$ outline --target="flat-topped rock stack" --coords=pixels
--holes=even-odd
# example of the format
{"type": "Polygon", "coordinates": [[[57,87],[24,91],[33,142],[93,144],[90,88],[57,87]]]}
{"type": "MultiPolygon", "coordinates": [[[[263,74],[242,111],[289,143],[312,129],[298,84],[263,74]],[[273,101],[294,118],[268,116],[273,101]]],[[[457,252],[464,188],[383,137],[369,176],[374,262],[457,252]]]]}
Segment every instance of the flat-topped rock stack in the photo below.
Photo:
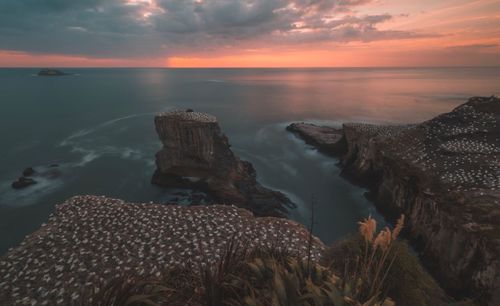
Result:
{"type": "Polygon", "coordinates": [[[288,198],[281,193],[267,189],[256,181],[256,174],[252,165],[248,162],[240,160],[231,150],[227,137],[223,134],[215,117],[207,114],[190,111],[174,111],[158,114],[155,118],[155,128],[164,147],[156,154],[157,169],[152,179],[152,183],[163,186],[200,189],[211,195],[217,203],[223,203],[234,204],[250,210],[259,216],[284,216],[289,208],[295,207],[288,198]]]}
{"type": "MultiPolygon", "coordinates": [[[[293,221],[269,217],[255,218],[251,212],[232,206],[221,205],[186,207],[171,205],[127,203],[121,200],[95,196],[76,196],[56,207],[56,211],[40,229],[27,237],[23,242],[0,259],[0,305],[83,305],[96,287],[122,274],[135,274],[147,277],[160,277],[165,270],[177,266],[197,269],[201,265],[214,265],[222,255],[232,237],[241,245],[250,248],[275,248],[289,251],[300,257],[306,257],[309,233],[303,226],[293,221]]],[[[324,246],[318,239],[313,237],[312,259],[317,261],[324,246]]]]}
{"type": "Polygon", "coordinates": [[[365,182],[369,179],[378,206],[388,217],[406,213],[410,227],[409,236],[422,245],[422,255],[436,277],[452,292],[459,296],[479,297],[482,302],[500,305],[500,99],[493,97],[475,97],[452,111],[420,124],[391,126],[382,126],[366,124],[344,124],[342,142],[344,153],[341,158],[344,173],[365,182]]]}

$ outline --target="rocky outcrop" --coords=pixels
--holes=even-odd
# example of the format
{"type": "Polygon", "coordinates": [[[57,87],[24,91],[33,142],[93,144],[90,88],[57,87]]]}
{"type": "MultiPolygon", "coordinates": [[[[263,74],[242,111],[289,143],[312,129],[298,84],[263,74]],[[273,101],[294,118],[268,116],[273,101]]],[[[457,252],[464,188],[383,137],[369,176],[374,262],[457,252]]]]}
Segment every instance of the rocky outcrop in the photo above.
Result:
{"type": "Polygon", "coordinates": [[[22,171],[22,176],[16,180],[12,182],[11,187],[14,189],[23,189],[32,185],[37,184],[40,179],[56,179],[62,174],[58,169],[58,164],[53,164],[49,166],[29,167],[22,171]]]}
{"type": "Polygon", "coordinates": [[[155,128],[164,147],[156,154],[157,169],[152,179],[152,183],[163,186],[200,189],[208,193],[219,203],[234,204],[247,209],[259,216],[284,216],[289,208],[295,207],[286,196],[281,193],[267,189],[257,182],[255,170],[249,162],[243,161],[234,155],[230,148],[227,137],[223,134],[215,117],[207,114],[190,111],[174,111],[167,113],[160,114],[155,117],[155,128]]]}
{"type": "Polygon", "coordinates": [[[314,146],[324,153],[334,155],[340,155],[343,151],[345,147],[342,136],[342,129],[338,129],[326,126],[317,126],[313,124],[300,122],[302,123],[293,123],[287,126],[287,130],[297,135],[303,139],[307,143],[314,146]]]}
{"type": "Polygon", "coordinates": [[[14,189],[22,189],[28,187],[28,186],[36,184],[37,182],[33,179],[23,176],[21,177],[19,177],[16,181],[12,182],[11,187],[14,189]]]}
{"type": "Polygon", "coordinates": [[[25,169],[22,174],[24,175],[22,176],[28,177],[33,175],[37,172],[31,167],[29,167],[25,169]]]}
{"type": "Polygon", "coordinates": [[[59,70],[53,69],[43,68],[45,69],[40,70],[38,74],[38,76],[64,76],[69,74],[63,72],[59,70]]]}
{"type": "MultiPolygon", "coordinates": [[[[232,240],[249,250],[267,248],[282,250],[302,258],[307,258],[309,233],[301,224],[281,218],[256,218],[249,211],[232,206],[222,205],[187,207],[172,205],[129,203],[116,199],[93,196],[76,196],[57,206],[55,212],[40,229],[26,237],[20,246],[10,250],[0,261],[0,305],[89,305],[88,299],[97,288],[121,275],[138,275],[142,277],[161,278],[168,269],[176,267],[195,269],[201,266],[215,266],[232,240]]],[[[312,237],[311,259],[317,262],[324,247],[319,239],[312,237]]]]}
{"type": "Polygon", "coordinates": [[[456,296],[467,296],[477,298],[481,304],[500,305],[500,103],[500,98],[474,98],[450,112],[420,124],[397,126],[380,126],[365,124],[344,124],[343,129],[346,154],[341,159],[344,173],[370,184],[377,207],[389,217],[403,213],[407,215],[409,229],[408,234],[420,247],[424,261],[443,286],[456,296]]]}

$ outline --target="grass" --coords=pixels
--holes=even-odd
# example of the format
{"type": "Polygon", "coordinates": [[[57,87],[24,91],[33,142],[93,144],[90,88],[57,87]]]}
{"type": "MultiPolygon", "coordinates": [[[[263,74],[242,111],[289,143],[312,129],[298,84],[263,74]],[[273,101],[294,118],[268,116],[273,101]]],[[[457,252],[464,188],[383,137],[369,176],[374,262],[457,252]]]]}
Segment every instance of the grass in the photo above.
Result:
{"type": "Polygon", "coordinates": [[[400,218],[393,231],[386,228],[377,234],[375,220],[369,218],[360,223],[359,233],[335,244],[324,254],[322,264],[330,267],[332,271],[342,276],[346,285],[350,287],[353,296],[362,301],[376,295],[380,300],[389,295],[398,305],[413,306],[436,305],[449,305],[453,301],[448,297],[435,281],[423,268],[418,259],[411,251],[407,243],[397,238],[402,230],[404,223],[404,218],[400,218]]]}
{"type": "Polygon", "coordinates": [[[287,306],[301,305],[318,306],[342,306],[346,305],[363,306],[390,306],[395,304],[387,297],[385,283],[392,275],[389,271],[395,263],[397,256],[393,250],[394,242],[403,225],[403,218],[393,232],[386,228],[376,235],[374,219],[369,218],[360,223],[360,232],[364,238],[364,247],[363,256],[357,256],[355,260],[346,265],[342,277],[338,277],[334,272],[334,264],[324,265],[312,260],[310,255],[304,258],[278,248],[256,249],[249,249],[239,243],[235,237],[231,238],[218,263],[212,266],[205,264],[207,261],[203,259],[190,268],[175,268],[164,271],[161,277],[142,278],[135,275],[127,275],[116,278],[91,295],[83,298],[81,305],[105,306],[132,305],[179,305],[225,306],[240,305],[255,306],[260,305],[287,306]]]}

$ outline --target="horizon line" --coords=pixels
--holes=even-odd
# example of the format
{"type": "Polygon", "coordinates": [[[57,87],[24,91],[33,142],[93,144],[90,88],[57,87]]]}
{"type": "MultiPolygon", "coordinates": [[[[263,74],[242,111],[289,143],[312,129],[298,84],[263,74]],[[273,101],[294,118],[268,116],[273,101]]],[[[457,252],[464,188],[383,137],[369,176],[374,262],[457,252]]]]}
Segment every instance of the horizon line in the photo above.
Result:
{"type": "Polygon", "coordinates": [[[371,68],[384,69],[393,68],[391,69],[400,68],[413,68],[411,69],[420,68],[500,68],[500,66],[474,65],[466,65],[462,66],[456,65],[450,66],[323,66],[285,66],[281,67],[269,66],[258,66],[254,67],[240,66],[242,67],[234,66],[227,67],[223,66],[204,67],[206,66],[194,67],[175,67],[153,66],[77,66],[0,66],[0,69],[73,69],[356,69],[371,68]]]}

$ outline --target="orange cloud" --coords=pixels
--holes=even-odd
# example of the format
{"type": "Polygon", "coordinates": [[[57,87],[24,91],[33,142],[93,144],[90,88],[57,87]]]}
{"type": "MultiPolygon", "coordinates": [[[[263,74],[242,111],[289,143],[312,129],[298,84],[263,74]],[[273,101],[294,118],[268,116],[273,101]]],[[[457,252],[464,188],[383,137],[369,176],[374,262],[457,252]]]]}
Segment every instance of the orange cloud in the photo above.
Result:
{"type": "Polygon", "coordinates": [[[23,52],[4,50],[0,50],[0,67],[160,67],[164,66],[164,60],[153,58],[132,59],[110,58],[96,58],[64,55],[52,54],[34,54],[23,52]]]}
{"type": "Polygon", "coordinates": [[[177,68],[240,67],[381,67],[408,66],[493,66],[500,65],[500,45],[490,41],[466,41],[458,45],[456,40],[443,40],[436,38],[432,39],[401,41],[389,41],[365,43],[355,43],[314,49],[306,47],[294,51],[280,50],[266,51],[262,53],[252,54],[245,52],[234,52],[228,55],[208,56],[182,56],[170,57],[167,61],[167,66],[177,68]]]}

